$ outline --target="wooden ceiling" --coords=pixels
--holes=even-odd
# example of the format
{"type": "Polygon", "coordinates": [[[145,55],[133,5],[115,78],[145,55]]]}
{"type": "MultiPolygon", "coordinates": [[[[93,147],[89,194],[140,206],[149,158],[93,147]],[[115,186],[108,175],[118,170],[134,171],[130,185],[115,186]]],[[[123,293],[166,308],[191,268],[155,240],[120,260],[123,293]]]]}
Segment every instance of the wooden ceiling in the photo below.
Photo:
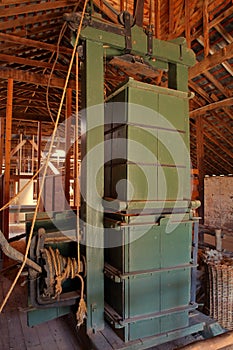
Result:
{"type": "MultiPolygon", "coordinates": [[[[197,167],[197,129],[201,127],[201,132],[204,136],[204,162],[205,174],[226,174],[233,173],[233,99],[232,95],[233,81],[233,4],[232,0],[144,0],[143,27],[151,23],[154,27],[154,36],[163,40],[169,40],[181,36],[185,36],[188,44],[196,54],[197,64],[189,70],[189,88],[195,95],[190,104],[191,155],[193,167],[197,167]]],[[[43,121],[43,134],[48,136],[52,129],[51,116],[56,116],[72,51],[72,47],[70,43],[70,29],[64,26],[63,14],[68,12],[81,11],[84,1],[62,0],[33,0],[0,0],[0,117],[6,117],[7,81],[9,77],[14,78],[13,119],[13,134],[19,132],[23,128],[28,135],[37,133],[37,121],[43,121]],[[49,114],[45,96],[49,99],[50,114],[49,114]],[[59,41],[59,54],[56,53],[59,41]],[[52,76],[50,80],[50,73],[53,68],[52,76]]],[[[127,74],[138,80],[166,87],[167,81],[166,73],[158,72],[148,69],[139,69],[138,64],[132,65],[113,60],[106,63],[105,74],[105,85],[107,94],[120,82],[126,79],[127,74]]],[[[128,10],[134,16],[136,0],[93,0],[94,10],[108,22],[118,23],[118,15],[121,11],[128,10]]],[[[74,75],[72,71],[69,85],[73,90],[75,87],[74,75]]],[[[65,106],[61,112],[64,119],[65,106]]]]}

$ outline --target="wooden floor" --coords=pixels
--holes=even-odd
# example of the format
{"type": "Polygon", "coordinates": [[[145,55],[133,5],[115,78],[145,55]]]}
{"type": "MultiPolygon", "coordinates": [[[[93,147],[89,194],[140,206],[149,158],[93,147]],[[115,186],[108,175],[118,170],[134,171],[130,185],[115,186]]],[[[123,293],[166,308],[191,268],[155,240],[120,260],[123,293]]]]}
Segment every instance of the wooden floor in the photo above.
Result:
{"type": "MultiPolygon", "coordinates": [[[[0,316],[0,350],[75,350],[84,350],[84,345],[80,345],[75,327],[74,321],[71,315],[61,317],[57,319],[31,328],[27,326],[25,307],[27,307],[27,284],[21,285],[24,280],[22,278],[16,286],[9,300],[0,316]]],[[[0,273],[0,302],[1,304],[13,281],[16,272],[15,268],[7,272],[7,274],[0,273]]],[[[176,349],[184,345],[192,342],[201,338],[199,337],[187,336],[187,337],[171,342],[151,348],[151,350],[171,350],[176,349]]],[[[85,350],[90,350],[86,346],[85,350]]]]}
{"type": "MultiPolygon", "coordinates": [[[[75,350],[82,350],[77,337],[73,321],[69,315],[31,328],[27,326],[26,313],[23,309],[27,306],[27,285],[21,286],[18,283],[8,302],[0,316],[0,350],[75,350]]],[[[0,273],[0,302],[2,302],[12,282],[13,276],[13,272],[10,272],[9,278],[0,273]]]]}

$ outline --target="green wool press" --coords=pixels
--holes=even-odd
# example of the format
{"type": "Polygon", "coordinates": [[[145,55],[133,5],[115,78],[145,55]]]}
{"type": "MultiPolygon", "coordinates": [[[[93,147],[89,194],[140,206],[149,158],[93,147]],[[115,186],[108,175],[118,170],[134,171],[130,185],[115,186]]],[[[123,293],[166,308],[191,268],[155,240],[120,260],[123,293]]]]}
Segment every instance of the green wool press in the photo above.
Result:
{"type": "MultiPolygon", "coordinates": [[[[197,221],[192,214],[195,203],[191,203],[189,144],[189,116],[188,67],[195,63],[195,57],[182,38],[167,42],[152,38],[149,33],[136,26],[130,26],[126,12],[124,26],[115,26],[94,18],[85,18],[80,36],[80,45],[78,50],[82,64],[81,79],[82,100],[81,181],[82,203],[80,213],[85,298],[87,306],[87,318],[80,331],[88,338],[90,349],[143,349],[203,330],[203,323],[196,320],[195,285],[195,274],[197,246],[197,221]],[[129,79],[104,100],[104,60],[117,56],[127,60],[129,56],[140,58],[155,69],[162,69],[168,71],[168,89],[129,79]]],[[[30,252],[30,258],[43,264],[40,253],[44,246],[56,248],[65,256],[75,257],[75,213],[71,210],[63,213],[40,213],[34,231],[34,247],[30,252]],[[40,228],[44,228],[42,235],[40,228]]],[[[30,269],[30,303],[37,309],[28,313],[28,323],[32,325],[67,313],[77,305],[79,298],[80,281],[65,280],[60,298],[50,298],[48,292],[44,296],[44,277],[30,269]]],[[[75,34],[82,15],[77,13],[65,15],[65,19],[75,34]]],[[[32,220],[28,215],[28,231],[32,220]]]]}

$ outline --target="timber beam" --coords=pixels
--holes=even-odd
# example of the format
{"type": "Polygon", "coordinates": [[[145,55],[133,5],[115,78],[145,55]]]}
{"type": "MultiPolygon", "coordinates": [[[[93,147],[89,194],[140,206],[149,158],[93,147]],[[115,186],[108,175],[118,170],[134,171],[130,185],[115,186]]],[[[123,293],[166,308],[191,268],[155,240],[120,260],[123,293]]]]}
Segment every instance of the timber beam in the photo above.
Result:
{"type": "Polygon", "coordinates": [[[232,58],[233,47],[233,43],[231,43],[217,52],[212,55],[207,57],[203,60],[197,63],[192,67],[189,70],[189,79],[192,79],[197,76],[203,73],[219,64],[221,64],[225,61],[231,58],[232,58]]]}
{"type": "MultiPolygon", "coordinates": [[[[65,80],[61,78],[58,78],[53,75],[49,82],[49,75],[44,75],[21,70],[2,67],[0,67],[0,78],[5,79],[11,78],[17,81],[39,85],[49,86],[63,89],[65,84],[65,80]]],[[[69,80],[68,87],[75,89],[75,81],[73,80],[69,80]]]]}
{"type": "Polygon", "coordinates": [[[194,118],[201,114],[203,114],[214,109],[226,107],[229,107],[233,105],[233,97],[232,97],[230,98],[229,98],[215,102],[209,104],[196,109],[192,111],[190,111],[189,116],[192,118],[194,118]]]}
{"type": "MultiPolygon", "coordinates": [[[[28,46],[33,47],[35,47],[39,49],[42,49],[54,52],[58,51],[57,50],[57,45],[45,43],[45,42],[38,41],[18,36],[0,32],[0,39],[1,41],[5,41],[12,42],[16,44],[28,46]]],[[[68,54],[72,54],[72,49],[64,47],[59,47],[59,52],[61,53],[68,54]]]]}

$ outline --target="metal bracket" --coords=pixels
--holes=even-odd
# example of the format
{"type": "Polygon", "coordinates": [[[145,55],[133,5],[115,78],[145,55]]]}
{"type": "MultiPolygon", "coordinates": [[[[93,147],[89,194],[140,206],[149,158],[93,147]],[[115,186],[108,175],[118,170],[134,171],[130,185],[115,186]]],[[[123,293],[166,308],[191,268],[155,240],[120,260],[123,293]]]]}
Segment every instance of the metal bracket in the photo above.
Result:
{"type": "Polygon", "coordinates": [[[130,13],[126,11],[124,11],[119,15],[119,19],[122,24],[124,25],[125,29],[125,53],[130,53],[132,49],[132,37],[131,28],[133,24],[133,22],[132,17],[130,13]]]}
{"type": "Polygon", "coordinates": [[[147,52],[148,56],[152,56],[153,50],[153,26],[151,25],[149,25],[146,30],[145,32],[147,36],[147,52]]]}

